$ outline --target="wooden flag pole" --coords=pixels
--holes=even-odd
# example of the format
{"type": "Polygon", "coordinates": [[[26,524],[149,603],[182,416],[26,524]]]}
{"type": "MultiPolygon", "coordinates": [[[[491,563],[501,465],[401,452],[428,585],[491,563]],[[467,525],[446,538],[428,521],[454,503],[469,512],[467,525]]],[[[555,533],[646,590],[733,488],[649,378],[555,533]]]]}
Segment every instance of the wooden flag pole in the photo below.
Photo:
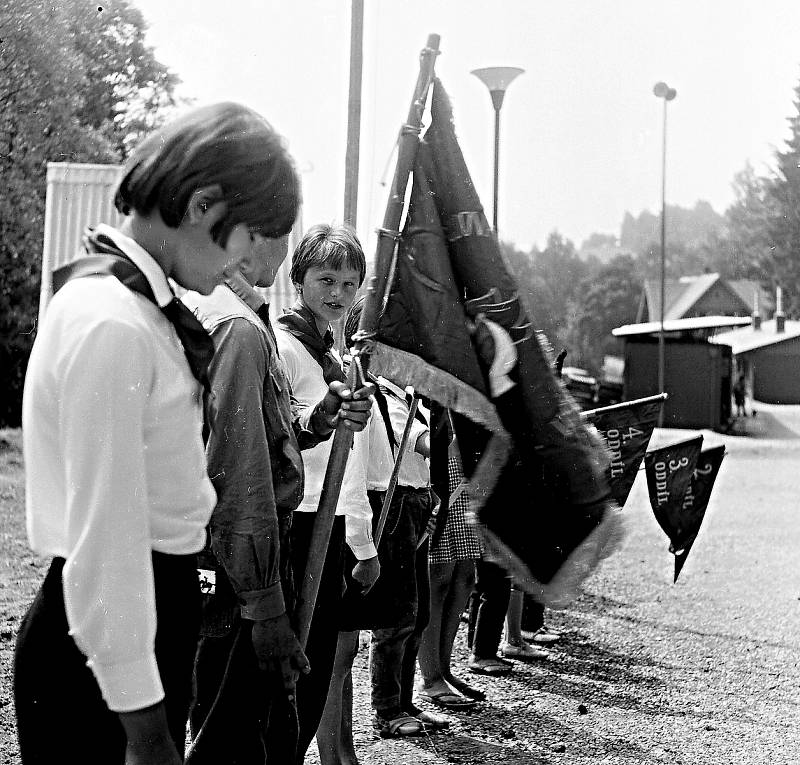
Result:
{"type": "MultiPolygon", "coordinates": [[[[439,51],[440,35],[431,34],[420,56],[420,70],[407,120],[401,130],[396,168],[382,228],[377,231],[379,235],[373,274],[370,278],[356,339],[354,355],[358,356],[360,363],[350,363],[349,387],[354,391],[363,384],[360,368],[366,375],[369,359],[369,341],[374,334],[383,305],[395,248],[400,235],[399,228],[402,217],[406,188],[416,157],[423,113],[433,75],[435,58],[439,51]]],[[[353,432],[340,423],[336,429],[314,524],[308,557],[298,600],[296,617],[299,641],[302,647],[306,645],[345,467],[353,439],[353,432]]]]}
{"type": "Polygon", "coordinates": [[[646,397],[627,401],[620,403],[581,412],[582,419],[590,419],[598,415],[613,411],[628,409],[636,405],[659,401],[666,401],[669,397],[667,393],[661,393],[646,397]]]}

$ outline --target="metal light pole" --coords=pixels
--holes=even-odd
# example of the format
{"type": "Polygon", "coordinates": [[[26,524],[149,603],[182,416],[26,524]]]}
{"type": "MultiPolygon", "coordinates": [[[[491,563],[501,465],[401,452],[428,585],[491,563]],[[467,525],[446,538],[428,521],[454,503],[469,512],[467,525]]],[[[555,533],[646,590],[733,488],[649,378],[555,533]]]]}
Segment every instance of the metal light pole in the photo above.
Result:
{"type": "Polygon", "coordinates": [[[473,70],[471,73],[477,77],[486,85],[489,90],[495,115],[494,162],[493,209],[493,227],[496,237],[498,230],[498,202],[500,111],[503,103],[505,92],[511,82],[518,76],[524,73],[523,69],[516,67],[491,67],[473,70]]]}
{"type": "MultiPolygon", "coordinates": [[[[663,82],[659,82],[653,87],[653,92],[656,97],[663,99],[662,179],[661,239],[660,246],[660,316],[658,370],[658,393],[665,393],[665,343],[664,328],[665,294],[666,232],[666,204],[665,200],[666,180],[667,113],[667,103],[675,98],[677,94],[676,90],[663,82]]],[[[664,406],[659,411],[659,427],[663,427],[664,417],[664,406]]]]}
{"type": "Polygon", "coordinates": [[[361,106],[363,54],[363,34],[364,0],[352,0],[351,7],[350,70],[348,108],[347,137],[345,165],[344,223],[356,229],[359,164],[361,106]]]}

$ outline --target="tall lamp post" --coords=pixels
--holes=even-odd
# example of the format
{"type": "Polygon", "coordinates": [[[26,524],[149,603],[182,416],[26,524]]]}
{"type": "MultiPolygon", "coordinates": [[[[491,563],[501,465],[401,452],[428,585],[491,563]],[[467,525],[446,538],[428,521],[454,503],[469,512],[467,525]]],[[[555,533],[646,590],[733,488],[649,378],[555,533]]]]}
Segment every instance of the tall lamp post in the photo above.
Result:
{"type": "MultiPolygon", "coordinates": [[[[660,250],[660,320],[658,366],[658,392],[663,394],[665,386],[665,343],[664,328],[665,294],[666,232],[666,205],[665,201],[666,179],[667,114],[667,103],[675,98],[677,94],[676,90],[670,87],[664,82],[659,82],[653,87],[653,92],[656,97],[663,99],[662,186],[662,196],[660,250]]],[[[662,407],[659,414],[659,427],[663,427],[664,421],[664,408],[662,407]]]]}
{"type": "Polygon", "coordinates": [[[344,223],[355,229],[357,220],[357,207],[360,143],[361,97],[362,91],[363,45],[364,0],[352,0],[351,7],[350,70],[348,106],[347,136],[345,166],[344,223]]]}
{"type": "Polygon", "coordinates": [[[498,200],[500,113],[506,90],[512,81],[519,75],[524,73],[523,69],[516,67],[489,67],[474,70],[470,72],[477,77],[486,85],[489,90],[495,114],[494,161],[493,208],[493,227],[496,237],[498,230],[498,200]]]}

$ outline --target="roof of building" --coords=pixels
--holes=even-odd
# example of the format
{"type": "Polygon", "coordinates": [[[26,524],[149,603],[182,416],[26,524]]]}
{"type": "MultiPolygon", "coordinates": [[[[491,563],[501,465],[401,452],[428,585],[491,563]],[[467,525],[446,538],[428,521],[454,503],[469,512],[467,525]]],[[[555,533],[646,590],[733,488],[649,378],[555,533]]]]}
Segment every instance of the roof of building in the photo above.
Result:
{"type": "Polygon", "coordinates": [[[683,277],[679,280],[679,284],[683,289],[672,304],[668,304],[668,314],[671,319],[682,319],[708,290],[719,281],[719,276],[716,272],[693,277],[683,277]]]}
{"type": "MultiPolygon", "coordinates": [[[[665,319],[683,319],[708,291],[715,285],[719,283],[730,291],[732,301],[740,303],[739,314],[751,314],[754,307],[754,293],[759,292],[759,312],[765,319],[773,305],[768,292],[756,282],[751,280],[728,280],[721,278],[718,272],[694,276],[684,276],[677,280],[666,280],[665,285],[665,319]]],[[[646,280],[645,285],[645,294],[648,316],[652,318],[660,316],[660,280],[646,280]]]]}
{"type": "Polygon", "coordinates": [[[743,353],[790,340],[800,338],[800,321],[790,320],[785,320],[785,326],[784,331],[780,333],[776,332],[776,321],[772,319],[761,323],[760,330],[750,326],[721,333],[710,339],[714,343],[730,345],[734,356],[743,353]]]}
{"type": "Polygon", "coordinates": [[[774,293],[764,288],[757,280],[742,279],[740,280],[732,280],[726,281],[727,285],[737,293],[752,313],[755,307],[754,302],[754,295],[758,294],[758,305],[759,313],[764,320],[769,317],[775,310],[775,297],[774,293]]]}
{"type": "MultiPolygon", "coordinates": [[[[724,327],[740,327],[750,323],[751,317],[711,316],[695,317],[664,320],[664,333],[676,333],[691,332],[701,330],[712,330],[724,327]]],[[[654,334],[658,334],[661,329],[661,321],[652,321],[643,323],[624,325],[612,330],[612,334],[617,337],[654,334]]]]}

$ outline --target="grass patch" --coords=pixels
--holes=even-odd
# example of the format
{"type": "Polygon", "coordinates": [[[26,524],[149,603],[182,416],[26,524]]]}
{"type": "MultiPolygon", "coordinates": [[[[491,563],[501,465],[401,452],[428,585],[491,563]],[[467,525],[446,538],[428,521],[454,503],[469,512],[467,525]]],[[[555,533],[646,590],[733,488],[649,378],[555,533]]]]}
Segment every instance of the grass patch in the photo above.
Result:
{"type": "Polygon", "coordinates": [[[25,481],[21,429],[0,429],[0,763],[14,763],[18,761],[18,753],[12,695],[12,667],[14,643],[20,622],[33,598],[45,573],[49,561],[33,554],[28,545],[25,520],[25,481]]]}

